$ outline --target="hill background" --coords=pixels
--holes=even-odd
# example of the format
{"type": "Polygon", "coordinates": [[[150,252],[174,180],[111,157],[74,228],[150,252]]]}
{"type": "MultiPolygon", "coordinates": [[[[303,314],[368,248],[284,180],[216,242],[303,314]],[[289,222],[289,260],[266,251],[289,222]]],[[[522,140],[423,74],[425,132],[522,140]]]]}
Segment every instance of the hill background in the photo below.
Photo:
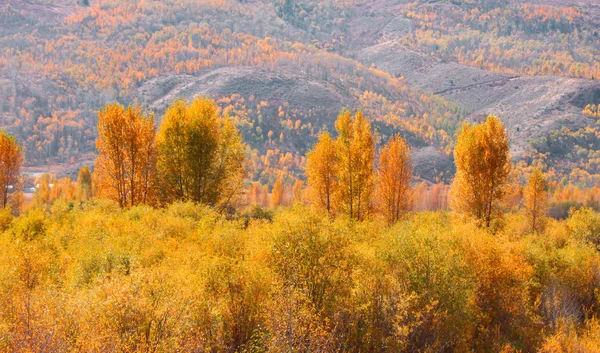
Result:
{"type": "Polygon", "coordinates": [[[554,0],[510,1],[455,0],[423,1],[381,0],[315,1],[289,0],[115,1],[0,0],[0,124],[16,134],[25,147],[28,170],[71,174],[79,165],[90,164],[95,152],[96,112],[112,100],[127,104],[136,101],[158,117],[174,99],[206,95],[215,98],[227,113],[234,117],[249,147],[249,178],[270,185],[278,176],[290,181],[303,175],[304,155],[312,146],[321,130],[333,131],[333,123],[340,109],[362,109],[373,122],[380,141],[401,132],[413,146],[417,176],[430,181],[447,181],[453,175],[451,154],[456,130],[462,121],[479,121],[488,114],[499,115],[510,133],[514,160],[542,164],[552,177],[590,186],[599,181],[600,165],[597,118],[581,113],[588,104],[600,104],[600,74],[598,28],[600,21],[600,5],[591,0],[565,1],[554,0]]]}

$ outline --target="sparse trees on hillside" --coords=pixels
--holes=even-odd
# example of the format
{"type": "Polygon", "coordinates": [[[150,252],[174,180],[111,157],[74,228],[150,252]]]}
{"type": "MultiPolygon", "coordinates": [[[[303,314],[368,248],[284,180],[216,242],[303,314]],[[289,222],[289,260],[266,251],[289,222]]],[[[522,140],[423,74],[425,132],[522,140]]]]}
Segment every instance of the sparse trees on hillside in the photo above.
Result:
{"type": "Polygon", "coordinates": [[[98,138],[96,143],[98,154],[95,164],[96,181],[99,195],[117,201],[121,207],[128,207],[153,201],[156,174],[155,127],[153,115],[143,115],[140,107],[131,107],[125,108],[118,104],[110,104],[98,114],[98,138]]]}
{"type": "Polygon", "coordinates": [[[548,184],[543,173],[539,168],[535,168],[529,179],[528,183],[524,190],[525,212],[529,229],[533,232],[542,233],[546,225],[546,217],[548,210],[548,184]]]}
{"type": "Polygon", "coordinates": [[[390,140],[387,145],[383,147],[379,159],[379,167],[377,173],[377,199],[379,208],[383,214],[388,224],[396,222],[404,213],[410,209],[412,202],[412,191],[410,185],[413,170],[410,157],[410,149],[407,143],[401,136],[397,135],[390,140]]]}
{"type": "Polygon", "coordinates": [[[158,154],[158,167],[161,183],[163,202],[171,202],[177,200],[186,200],[214,205],[228,202],[241,188],[244,173],[243,164],[245,158],[242,138],[230,119],[226,116],[221,116],[218,106],[210,99],[198,98],[188,106],[184,101],[176,101],[166,112],[157,136],[158,154]]]}
{"type": "Polygon", "coordinates": [[[23,158],[21,148],[14,137],[4,130],[0,130],[0,188],[2,188],[2,206],[5,207],[9,204],[11,196],[11,191],[15,191],[20,178],[20,170],[23,158]]]}
{"type": "Polygon", "coordinates": [[[484,123],[477,125],[464,124],[460,132],[454,152],[455,162],[457,171],[452,185],[451,206],[456,211],[473,217],[482,225],[489,228],[492,224],[493,220],[501,216],[502,210],[501,204],[506,193],[511,166],[509,152],[509,140],[503,124],[497,117],[490,116],[484,123]]]}

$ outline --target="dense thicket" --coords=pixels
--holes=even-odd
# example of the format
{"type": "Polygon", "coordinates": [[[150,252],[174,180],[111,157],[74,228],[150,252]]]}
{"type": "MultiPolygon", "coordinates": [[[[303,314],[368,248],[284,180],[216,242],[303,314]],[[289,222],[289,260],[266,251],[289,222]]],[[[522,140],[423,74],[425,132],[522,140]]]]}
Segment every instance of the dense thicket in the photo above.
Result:
{"type": "Polygon", "coordinates": [[[124,211],[113,202],[93,201],[74,207],[59,201],[47,211],[35,210],[16,218],[2,212],[0,242],[0,350],[10,352],[99,352],[114,351],[137,352],[459,352],[597,352],[600,345],[597,317],[600,312],[598,299],[600,262],[598,233],[600,215],[587,210],[579,211],[566,221],[551,221],[545,232],[529,235],[522,215],[507,215],[505,230],[492,234],[474,224],[457,221],[448,213],[415,213],[389,228],[378,222],[349,223],[344,219],[331,220],[327,215],[302,206],[278,211],[273,220],[227,220],[205,206],[178,202],[162,210],[139,206],[124,211]]]}

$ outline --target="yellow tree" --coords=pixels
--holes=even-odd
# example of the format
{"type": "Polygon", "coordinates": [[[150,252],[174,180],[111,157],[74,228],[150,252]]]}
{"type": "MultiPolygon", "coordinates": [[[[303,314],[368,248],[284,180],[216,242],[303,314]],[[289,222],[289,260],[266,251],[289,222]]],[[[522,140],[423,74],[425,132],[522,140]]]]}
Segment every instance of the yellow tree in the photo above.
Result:
{"type": "Polygon", "coordinates": [[[250,188],[249,196],[250,196],[249,204],[254,205],[254,206],[258,205],[260,198],[261,188],[259,183],[253,183],[250,188]]]}
{"type": "Polygon", "coordinates": [[[20,179],[20,170],[23,158],[21,148],[14,137],[4,130],[0,130],[0,186],[2,189],[2,202],[4,209],[9,204],[11,197],[18,186],[20,179]]]}
{"type": "Polygon", "coordinates": [[[546,225],[546,217],[548,209],[548,191],[547,193],[548,184],[543,173],[539,168],[535,168],[529,179],[528,183],[524,190],[524,195],[525,215],[526,215],[529,228],[532,232],[543,232],[546,225]]]}
{"type": "Polygon", "coordinates": [[[269,207],[269,189],[268,185],[263,185],[262,188],[261,194],[262,198],[262,202],[261,203],[263,207],[269,207]]]}
{"type": "Polygon", "coordinates": [[[159,130],[157,140],[159,154],[158,161],[158,168],[161,179],[161,188],[163,192],[163,201],[186,200],[214,205],[228,203],[234,195],[242,189],[244,171],[243,164],[245,159],[243,142],[241,136],[229,117],[220,115],[219,107],[210,99],[198,98],[188,106],[185,101],[176,101],[166,112],[159,130]]]}
{"type": "Polygon", "coordinates": [[[281,178],[278,178],[275,182],[274,186],[272,191],[271,204],[274,207],[279,206],[281,205],[283,201],[284,189],[283,182],[281,178]]]}
{"type": "Polygon", "coordinates": [[[349,111],[344,111],[338,118],[335,125],[338,132],[338,138],[336,142],[336,170],[338,185],[336,192],[336,207],[342,213],[346,213],[350,218],[361,220],[367,217],[372,207],[372,198],[374,186],[374,141],[370,124],[360,111],[353,117],[349,111]]]}
{"type": "Polygon", "coordinates": [[[125,108],[118,104],[110,104],[98,114],[98,138],[96,142],[98,153],[95,163],[95,176],[99,196],[115,200],[122,207],[128,207],[153,201],[156,173],[155,132],[155,126],[152,113],[147,116],[142,114],[140,107],[131,107],[125,108]]]}
{"type": "Polygon", "coordinates": [[[300,180],[296,180],[293,186],[292,192],[293,198],[293,203],[302,203],[303,201],[304,186],[304,182],[300,180]]]}
{"type": "Polygon", "coordinates": [[[489,228],[493,220],[502,215],[502,202],[507,192],[508,185],[511,168],[508,136],[500,119],[490,116],[484,123],[477,125],[464,124],[459,134],[454,153],[456,168],[456,175],[452,185],[451,205],[454,210],[473,217],[482,225],[489,228]]]}
{"type": "Polygon", "coordinates": [[[33,197],[33,205],[37,207],[41,207],[46,206],[50,204],[52,200],[52,189],[54,184],[56,180],[54,175],[49,174],[45,173],[40,176],[37,183],[36,187],[36,191],[33,197]]]}
{"type": "Polygon", "coordinates": [[[412,191],[410,184],[413,170],[410,155],[410,149],[407,143],[400,135],[396,135],[382,148],[379,160],[379,167],[377,173],[377,199],[379,208],[386,220],[390,224],[396,222],[403,214],[409,210],[412,204],[412,191]]]}
{"type": "Polygon", "coordinates": [[[324,132],[319,137],[319,141],[315,146],[313,150],[307,154],[306,174],[307,176],[310,195],[313,203],[318,207],[327,210],[331,215],[333,204],[333,197],[337,185],[336,172],[336,151],[335,144],[328,132],[324,132]]]}
{"type": "Polygon", "coordinates": [[[86,201],[92,197],[92,174],[88,166],[85,166],[80,169],[78,173],[77,184],[77,189],[78,199],[81,201],[86,201]]]}

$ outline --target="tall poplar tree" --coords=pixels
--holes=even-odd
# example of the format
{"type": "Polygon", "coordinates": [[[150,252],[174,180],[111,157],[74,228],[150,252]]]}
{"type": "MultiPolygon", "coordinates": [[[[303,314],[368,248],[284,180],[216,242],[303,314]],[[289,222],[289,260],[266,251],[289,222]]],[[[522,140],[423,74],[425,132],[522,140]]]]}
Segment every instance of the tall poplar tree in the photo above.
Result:
{"type": "Polygon", "coordinates": [[[502,216],[502,201],[506,196],[511,168],[508,136],[500,119],[491,115],[484,123],[477,125],[464,124],[459,134],[454,153],[456,168],[456,175],[452,185],[451,206],[456,211],[473,217],[482,225],[489,228],[493,220],[502,216]]]}
{"type": "Polygon", "coordinates": [[[153,114],[143,115],[140,107],[124,107],[116,103],[107,106],[99,112],[98,121],[98,137],[96,143],[98,154],[95,163],[95,176],[99,196],[115,200],[122,207],[128,207],[140,204],[153,202],[156,183],[155,127],[153,114]]]}
{"type": "Polygon", "coordinates": [[[336,192],[336,207],[342,213],[347,214],[351,219],[363,220],[368,216],[372,208],[372,199],[374,187],[374,140],[369,122],[359,110],[353,117],[349,111],[344,111],[338,118],[335,125],[338,132],[338,138],[336,142],[337,165],[336,170],[338,185],[336,192]]]}
{"type": "Polygon", "coordinates": [[[241,136],[229,117],[221,116],[219,108],[213,100],[198,97],[188,106],[185,101],[176,101],[166,112],[158,132],[157,141],[159,154],[158,168],[161,179],[162,198],[165,203],[177,200],[186,200],[203,203],[213,206],[227,204],[235,194],[241,190],[244,172],[243,164],[245,159],[243,142],[241,136]]]}
{"type": "Polygon", "coordinates": [[[406,212],[410,209],[412,202],[412,192],[410,184],[413,169],[410,157],[410,149],[407,143],[400,135],[396,135],[382,148],[379,160],[379,167],[377,173],[377,196],[378,206],[380,210],[389,224],[396,222],[406,212]]]}
{"type": "Polygon", "coordinates": [[[92,180],[92,174],[88,166],[85,166],[80,169],[78,173],[77,184],[77,192],[79,201],[84,201],[90,199],[92,196],[92,187],[93,189],[92,180]]]}
{"type": "Polygon", "coordinates": [[[548,184],[543,173],[539,168],[535,168],[524,190],[525,213],[530,231],[535,232],[542,232],[545,228],[547,219],[546,218],[548,210],[548,191],[547,193],[548,184]]]}
{"type": "Polygon", "coordinates": [[[327,131],[319,135],[319,140],[312,151],[307,154],[306,174],[308,180],[309,190],[312,202],[318,207],[326,210],[331,214],[333,210],[333,198],[337,187],[336,164],[336,152],[335,143],[327,131]]]}
{"type": "Polygon", "coordinates": [[[271,201],[271,205],[274,207],[279,206],[283,203],[284,189],[283,182],[281,178],[279,178],[275,181],[274,186],[272,192],[271,201]]]}
{"type": "Polygon", "coordinates": [[[20,170],[23,158],[21,149],[14,136],[13,136],[4,130],[0,130],[0,187],[2,190],[2,206],[5,207],[9,204],[11,196],[17,188],[20,177],[20,170]]]}

